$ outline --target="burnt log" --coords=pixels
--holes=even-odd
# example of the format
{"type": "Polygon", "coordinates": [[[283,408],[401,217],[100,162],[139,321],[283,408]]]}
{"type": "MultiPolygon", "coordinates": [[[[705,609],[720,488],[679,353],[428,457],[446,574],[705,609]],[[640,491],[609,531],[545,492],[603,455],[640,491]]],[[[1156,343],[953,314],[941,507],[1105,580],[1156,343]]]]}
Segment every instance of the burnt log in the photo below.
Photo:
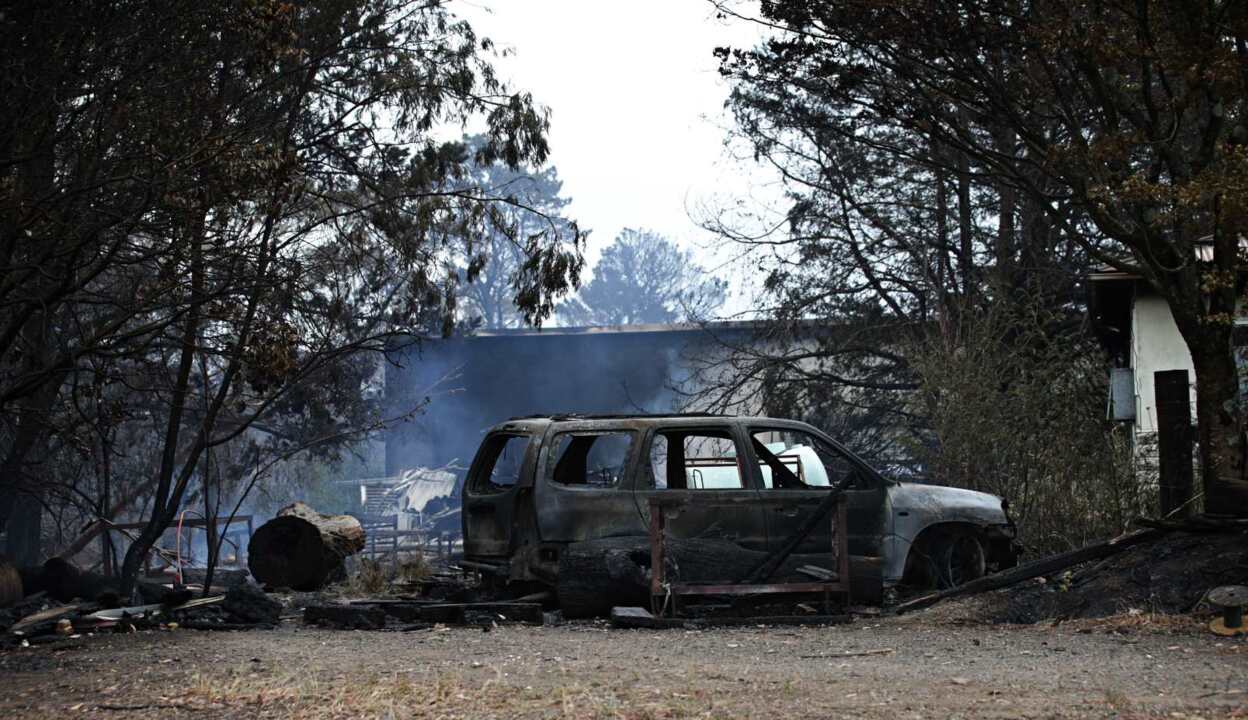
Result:
{"type": "MultiPolygon", "coordinates": [[[[60,602],[69,603],[77,599],[95,602],[107,608],[116,608],[127,604],[132,599],[120,597],[118,579],[81,569],[61,557],[52,557],[37,571],[23,571],[23,579],[29,578],[30,587],[26,587],[28,594],[34,586],[60,602]]],[[[145,604],[178,605],[190,599],[191,593],[186,588],[179,586],[169,588],[162,584],[140,580],[134,585],[139,599],[145,604]]]]}
{"type": "Polygon", "coordinates": [[[365,548],[365,532],[357,519],[346,515],[324,515],[301,503],[296,503],[281,510],[276,517],[258,528],[248,544],[248,566],[253,576],[260,582],[270,587],[282,587],[302,591],[318,590],[331,582],[345,578],[343,559],[365,548]]]}
{"type": "Polygon", "coordinates": [[[0,556],[0,608],[8,608],[18,603],[24,596],[24,587],[22,575],[17,567],[5,557],[0,556]]]}
{"type": "Polygon", "coordinates": [[[386,623],[386,612],[379,607],[343,605],[327,605],[323,606],[310,606],[304,609],[304,623],[333,627],[341,629],[359,629],[374,630],[384,628],[386,623]]]}
{"type": "MultiPolygon", "coordinates": [[[[616,606],[649,606],[651,556],[648,538],[638,536],[601,539],[569,544],[560,554],[557,591],[560,607],[566,618],[605,616],[616,606]]],[[[729,541],[706,539],[686,539],[667,537],[664,544],[665,578],[671,582],[733,585],[754,573],[767,562],[777,560],[776,554],[748,549],[729,541]]],[[[811,582],[801,570],[804,566],[818,567],[826,572],[829,579],[837,579],[828,553],[816,554],[790,554],[780,559],[769,572],[773,582],[811,582]]]]}

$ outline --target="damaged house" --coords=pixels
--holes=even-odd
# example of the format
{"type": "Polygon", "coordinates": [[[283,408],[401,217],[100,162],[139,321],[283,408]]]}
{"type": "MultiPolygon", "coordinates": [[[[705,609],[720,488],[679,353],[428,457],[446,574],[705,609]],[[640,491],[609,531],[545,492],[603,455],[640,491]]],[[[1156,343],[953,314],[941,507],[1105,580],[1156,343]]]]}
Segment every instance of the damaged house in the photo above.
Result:
{"type": "Polygon", "coordinates": [[[760,326],[749,322],[722,322],[703,325],[693,324],[503,330],[481,332],[470,336],[423,340],[402,351],[398,364],[387,367],[385,384],[390,417],[421,407],[423,411],[407,421],[391,425],[384,436],[386,476],[394,478],[413,468],[466,467],[489,427],[506,418],[555,413],[654,413],[675,411],[680,397],[671,388],[684,382],[690,374],[690,358],[725,352],[725,344],[749,342],[760,326]]]}

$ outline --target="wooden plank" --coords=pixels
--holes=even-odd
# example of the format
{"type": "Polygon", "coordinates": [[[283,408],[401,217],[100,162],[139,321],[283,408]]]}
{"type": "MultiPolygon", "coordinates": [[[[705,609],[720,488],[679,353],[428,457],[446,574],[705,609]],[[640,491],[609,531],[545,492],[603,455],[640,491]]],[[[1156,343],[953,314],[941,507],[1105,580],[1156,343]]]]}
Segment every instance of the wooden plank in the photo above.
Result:
{"type": "Polygon", "coordinates": [[[426,604],[421,603],[399,604],[389,604],[378,606],[386,613],[406,622],[426,622],[450,624],[466,624],[469,614],[498,616],[492,619],[498,619],[536,624],[542,624],[544,620],[542,604],[533,602],[478,602],[476,603],[448,603],[426,604]]]}
{"type": "Polygon", "coordinates": [[[820,581],[835,582],[839,580],[836,573],[825,568],[811,565],[807,565],[796,568],[797,572],[820,581]]]}
{"type": "Polygon", "coordinates": [[[15,634],[22,634],[43,623],[69,616],[78,611],[81,605],[74,604],[49,608],[26,616],[22,618],[9,628],[8,632],[15,634]]]}
{"type": "Polygon", "coordinates": [[[481,602],[464,604],[463,606],[466,612],[477,613],[485,613],[498,616],[502,619],[535,624],[542,624],[544,620],[543,609],[541,603],[505,602],[481,602]]]}
{"type": "Polygon", "coordinates": [[[611,612],[610,619],[613,627],[628,629],[651,629],[682,628],[686,626],[685,619],[657,617],[647,610],[639,607],[614,607],[611,612]]]}
{"type": "Polygon", "coordinates": [[[303,621],[307,624],[329,625],[340,628],[349,629],[380,629],[384,627],[386,622],[386,614],[381,608],[373,607],[341,605],[325,605],[323,606],[310,606],[304,609],[303,621]]]}
{"type": "Polygon", "coordinates": [[[846,589],[840,582],[812,582],[810,583],[786,583],[764,584],[680,584],[671,586],[672,594],[687,595],[733,595],[738,596],[764,594],[842,592],[846,589]]]}
{"type": "Polygon", "coordinates": [[[1192,497],[1193,487],[1193,453],[1190,388],[1187,370],[1167,370],[1154,373],[1157,419],[1160,505],[1162,517],[1168,517],[1184,508],[1192,497]]]}
{"type": "Polygon", "coordinates": [[[634,607],[615,607],[610,614],[613,627],[632,629],[674,629],[746,626],[798,626],[844,624],[852,622],[852,617],[847,615],[771,616],[737,617],[676,618],[657,617],[642,608],[634,607]]]}
{"type": "Polygon", "coordinates": [[[848,498],[843,496],[835,515],[837,525],[832,539],[838,564],[838,578],[844,587],[846,605],[853,602],[853,585],[850,567],[848,505],[848,498]]]}
{"type": "Polygon", "coordinates": [[[186,610],[206,606],[222,603],[226,595],[222,594],[203,598],[197,598],[168,609],[169,612],[186,610]]]}
{"type": "Polygon", "coordinates": [[[663,594],[663,585],[665,581],[664,534],[665,530],[664,525],[665,518],[663,506],[651,497],[650,502],[650,515],[649,538],[651,554],[651,596],[658,596],[663,594]]]}
{"type": "Polygon", "coordinates": [[[164,605],[158,604],[149,604],[147,605],[133,606],[104,609],[83,617],[88,620],[113,621],[119,620],[126,616],[134,617],[151,614],[161,610],[164,605]]]}

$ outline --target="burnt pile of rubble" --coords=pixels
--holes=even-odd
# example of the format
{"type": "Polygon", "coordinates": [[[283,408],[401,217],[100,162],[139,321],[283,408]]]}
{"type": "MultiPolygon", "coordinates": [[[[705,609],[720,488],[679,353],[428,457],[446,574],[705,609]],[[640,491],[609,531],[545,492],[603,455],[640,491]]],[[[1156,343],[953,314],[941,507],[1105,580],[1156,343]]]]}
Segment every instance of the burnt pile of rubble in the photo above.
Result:
{"type": "Polygon", "coordinates": [[[1101,561],[1087,564],[1016,586],[1005,593],[1004,602],[993,610],[991,621],[1028,624],[1047,620],[1082,618],[1099,618],[1132,613],[1181,614],[1203,609],[1207,593],[1218,587],[1248,584],[1248,530],[1225,532],[1172,532],[1101,561]]]}
{"type": "Polygon", "coordinates": [[[1145,528],[1058,555],[1032,560],[1012,569],[939,592],[907,600],[894,609],[900,614],[927,608],[946,600],[975,596],[970,602],[956,602],[942,612],[964,621],[1030,624],[1045,621],[1105,618],[1126,615],[1155,616],[1214,613],[1224,604],[1211,600],[1217,590],[1240,589],[1248,585],[1248,521],[1198,516],[1178,521],[1137,520],[1145,528]]]}
{"type": "Polygon", "coordinates": [[[113,585],[101,576],[83,572],[62,560],[53,559],[39,569],[16,572],[10,567],[0,571],[8,576],[9,606],[0,610],[0,644],[22,646],[43,644],[100,633],[179,628],[206,630],[276,628],[283,605],[250,583],[238,582],[221,594],[203,596],[200,588],[141,583],[138,594],[142,599],[153,601],[137,605],[123,605],[113,585]],[[20,599],[13,597],[15,588],[19,589],[20,599]]]}

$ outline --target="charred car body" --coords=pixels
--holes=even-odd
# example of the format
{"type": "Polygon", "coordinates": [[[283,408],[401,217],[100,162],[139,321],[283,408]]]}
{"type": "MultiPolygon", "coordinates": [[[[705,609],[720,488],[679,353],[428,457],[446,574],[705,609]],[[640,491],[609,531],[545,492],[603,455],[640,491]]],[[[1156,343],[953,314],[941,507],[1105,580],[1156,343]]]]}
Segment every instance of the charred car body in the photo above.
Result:
{"type": "MultiPolygon", "coordinates": [[[[464,544],[466,564],[505,582],[556,586],[568,612],[562,587],[578,569],[566,566],[573,549],[596,543],[633,544],[635,561],[645,565],[650,498],[715,493],[714,509],[690,503],[668,527],[682,537],[730,542],[746,551],[769,551],[788,541],[826,494],[836,488],[846,493],[850,574],[856,601],[877,602],[898,585],[920,588],[951,586],[1016,563],[1015,530],[1003,499],[980,492],[888,480],[824,433],[802,422],[762,417],[659,415],[651,416],[557,416],[514,419],[495,426],[486,435],[469,470],[463,493],[464,544]]],[[[830,526],[803,539],[798,553],[815,554],[831,550],[830,526]]]]}

